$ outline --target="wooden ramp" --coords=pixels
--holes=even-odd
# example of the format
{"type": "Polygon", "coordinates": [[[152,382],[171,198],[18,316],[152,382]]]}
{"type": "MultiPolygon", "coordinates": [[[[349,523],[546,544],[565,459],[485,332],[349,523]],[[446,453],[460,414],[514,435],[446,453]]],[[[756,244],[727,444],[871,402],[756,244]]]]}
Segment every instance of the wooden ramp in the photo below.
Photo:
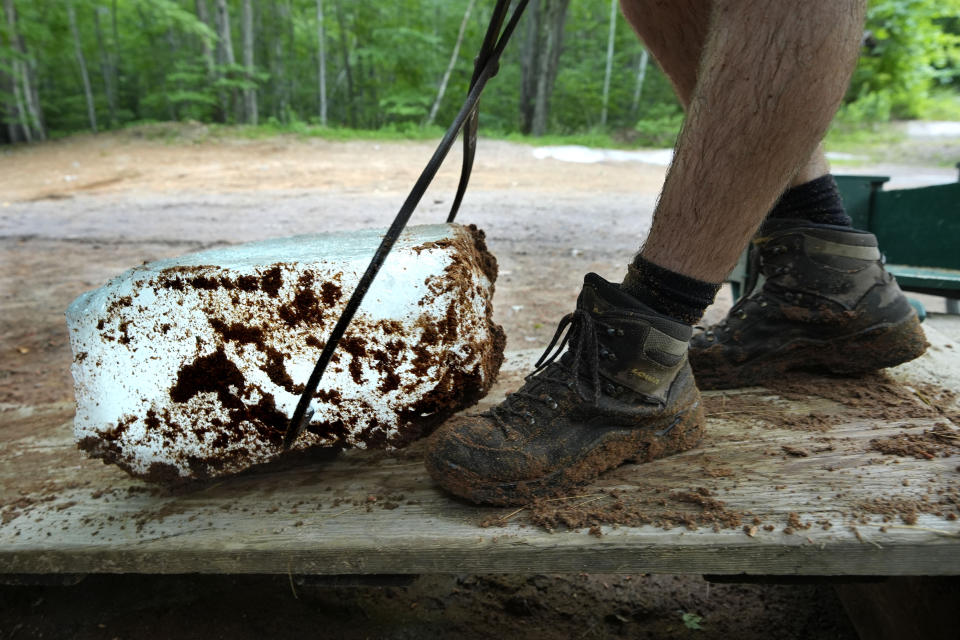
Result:
{"type": "MultiPolygon", "coordinates": [[[[772,381],[770,387],[706,394],[710,433],[701,448],[663,461],[620,467],[577,495],[518,509],[481,508],[452,499],[434,487],[422,468],[418,446],[396,454],[356,452],[287,469],[247,475],[178,494],[158,491],[126,476],[121,470],[83,459],[72,443],[72,404],[0,407],[0,573],[237,573],[370,574],[500,572],[581,572],[842,575],[960,575],[960,410],[953,392],[960,380],[960,346],[928,324],[929,353],[920,360],[891,371],[888,378],[794,382],[772,381]]],[[[510,353],[501,380],[487,405],[517,386],[535,353],[510,353]]]]}

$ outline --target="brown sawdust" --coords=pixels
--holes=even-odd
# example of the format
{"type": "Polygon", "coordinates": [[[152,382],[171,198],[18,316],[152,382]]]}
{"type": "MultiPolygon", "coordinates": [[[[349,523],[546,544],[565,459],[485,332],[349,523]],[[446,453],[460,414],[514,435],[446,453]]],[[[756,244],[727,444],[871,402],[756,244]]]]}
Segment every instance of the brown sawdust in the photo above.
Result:
{"type": "Polygon", "coordinates": [[[870,449],[889,455],[896,455],[931,460],[938,457],[947,457],[960,453],[960,430],[951,427],[944,423],[938,423],[930,429],[926,429],[921,433],[902,433],[883,438],[871,439],[870,444],[870,449]]]}
{"type": "MultiPolygon", "coordinates": [[[[549,531],[587,529],[593,535],[601,535],[600,525],[636,527],[650,525],[666,529],[681,527],[693,531],[705,526],[715,531],[740,528],[748,514],[728,508],[725,502],[716,498],[708,487],[700,487],[670,491],[637,486],[633,491],[601,488],[594,493],[584,492],[560,498],[536,500],[512,514],[523,512],[524,520],[549,531]]],[[[502,526],[510,522],[511,514],[488,517],[479,523],[481,527],[502,526]]]]}

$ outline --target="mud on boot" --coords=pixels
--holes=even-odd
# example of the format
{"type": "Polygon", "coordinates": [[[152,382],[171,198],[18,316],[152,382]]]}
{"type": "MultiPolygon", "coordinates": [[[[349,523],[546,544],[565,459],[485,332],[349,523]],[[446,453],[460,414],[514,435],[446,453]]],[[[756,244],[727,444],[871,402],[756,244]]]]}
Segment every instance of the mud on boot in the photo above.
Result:
{"type": "Polygon", "coordinates": [[[719,389],[754,385],[789,371],[852,374],[863,373],[901,364],[922,355],[927,344],[916,314],[894,279],[883,267],[875,235],[865,232],[792,220],[768,220],[753,241],[747,290],[721,323],[696,332],[691,341],[690,361],[701,389],[719,389]],[[759,289],[754,286],[762,274],[763,282],[759,289]]]}
{"type": "Polygon", "coordinates": [[[704,422],[702,404],[686,357],[692,328],[659,314],[595,274],[587,274],[575,311],[562,319],[553,340],[522,388],[508,396],[501,404],[481,414],[456,417],[440,427],[427,443],[426,466],[431,476],[447,491],[477,503],[500,505],[522,504],[585,484],[604,471],[629,460],[648,461],[694,447],[701,439],[704,422]]]}

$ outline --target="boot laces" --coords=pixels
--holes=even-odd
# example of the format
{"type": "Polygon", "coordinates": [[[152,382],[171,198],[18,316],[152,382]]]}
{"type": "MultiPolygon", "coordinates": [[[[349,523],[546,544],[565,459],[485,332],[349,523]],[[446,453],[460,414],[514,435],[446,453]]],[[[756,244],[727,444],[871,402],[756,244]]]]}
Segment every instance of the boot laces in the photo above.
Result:
{"type": "Polygon", "coordinates": [[[527,383],[519,390],[508,395],[503,403],[488,410],[486,414],[492,416],[506,432],[506,419],[512,415],[535,425],[536,418],[526,406],[530,402],[545,406],[551,410],[558,409],[558,404],[550,395],[535,392],[549,383],[561,385],[576,392],[582,400],[597,405],[601,396],[600,385],[597,327],[606,328],[604,324],[598,321],[588,312],[582,309],[577,309],[562,318],[550,343],[536,363],[533,371],[525,377],[527,383]],[[593,393],[589,395],[583,386],[580,374],[583,367],[593,387],[593,393]],[[560,358],[568,344],[570,358],[560,358]]]}

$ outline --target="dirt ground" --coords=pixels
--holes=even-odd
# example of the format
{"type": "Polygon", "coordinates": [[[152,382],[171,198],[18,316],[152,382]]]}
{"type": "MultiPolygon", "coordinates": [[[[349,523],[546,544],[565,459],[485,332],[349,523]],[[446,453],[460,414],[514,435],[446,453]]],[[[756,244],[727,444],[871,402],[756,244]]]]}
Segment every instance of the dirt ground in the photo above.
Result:
{"type": "MultiPolygon", "coordinates": [[[[221,245],[277,236],[388,225],[433,148],[433,143],[334,142],[280,138],[265,140],[210,140],[188,127],[171,143],[142,131],[72,139],[2,152],[0,164],[0,408],[71,400],[70,353],[62,312],[76,295],[139,263],[221,245]]],[[[417,638],[454,633],[470,638],[522,636],[536,638],[631,636],[635,637],[856,638],[831,587],[820,585],[712,585],[699,576],[563,576],[423,576],[406,586],[342,586],[289,577],[91,576],[75,586],[0,586],[0,638],[255,637],[281,634],[286,637],[417,638]]],[[[665,168],[636,162],[580,164],[535,158],[529,146],[482,140],[471,186],[458,220],[485,228],[489,246],[500,262],[495,315],[508,334],[508,349],[545,348],[560,316],[572,307],[585,271],[617,279],[648,228],[665,168]]],[[[413,224],[443,221],[455,190],[459,159],[454,152],[414,218],[413,224]]],[[[728,293],[707,314],[715,320],[730,306],[728,293]]],[[[929,168],[924,175],[948,178],[948,170],[929,168]]]]}

